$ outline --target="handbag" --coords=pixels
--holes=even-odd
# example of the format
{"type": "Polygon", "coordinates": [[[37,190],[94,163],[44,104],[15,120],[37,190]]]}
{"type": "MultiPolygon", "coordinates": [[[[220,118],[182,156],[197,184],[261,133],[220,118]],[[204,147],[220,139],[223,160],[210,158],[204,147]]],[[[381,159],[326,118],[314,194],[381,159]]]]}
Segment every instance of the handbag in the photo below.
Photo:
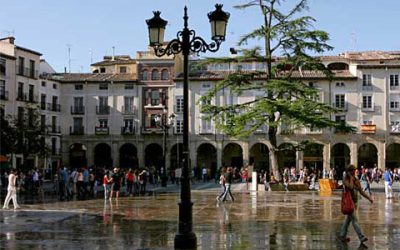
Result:
{"type": "Polygon", "coordinates": [[[352,199],[352,197],[350,191],[345,188],[342,195],[341,206],[342,213],[346,215],[352,214],[354,211],[354,203],[352,199]]]}

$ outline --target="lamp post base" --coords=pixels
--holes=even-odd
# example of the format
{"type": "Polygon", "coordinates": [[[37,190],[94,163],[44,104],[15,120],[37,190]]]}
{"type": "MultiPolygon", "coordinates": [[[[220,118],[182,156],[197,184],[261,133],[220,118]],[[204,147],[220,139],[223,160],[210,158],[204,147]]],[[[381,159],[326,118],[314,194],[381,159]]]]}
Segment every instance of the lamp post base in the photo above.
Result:
{"type": "Polygon", "coordinates": [[[188,232],[190,233],[183,234],[179,233],[175,235],[174,244],[175,249],[197,249],[197,240],[196,235],[192,232],[188,232]]]}

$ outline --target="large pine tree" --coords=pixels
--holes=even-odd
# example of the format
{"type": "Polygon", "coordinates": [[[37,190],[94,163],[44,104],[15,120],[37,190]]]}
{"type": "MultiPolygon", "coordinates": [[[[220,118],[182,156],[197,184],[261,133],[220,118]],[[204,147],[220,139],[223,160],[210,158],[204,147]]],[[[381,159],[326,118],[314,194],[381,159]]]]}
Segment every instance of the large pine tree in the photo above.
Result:
{"type": "MultiPolygon", "coordinates": [[[[263,18],[263,22],[259,28],[241,37],[238,45],[242,46],[252,39],[264,41],[262,48],[242,49],[241,55],[234,58],[209,58],[206,63],[256,61],[265,62],[267,68],[263,71],[253,72],[246,72],[239,70],[230,74],[211,91],[199,101],[209,105],[202,105],[202,112],[211,113],[210,117],[216,121],[217,128],[229,135],[237,137],[246,137],[262,126],[268,125],[268,138],[272,146],[270,156],[271,168],[275,176],[280,180],[280,175],[278,167],[278,151],[288,148],[278,148],[277,141],[278,127],[283,125],[288,126],[293,130],[306,127],[319,129],[330,127],[349,132],[354,131],[354,128],[340,122],[331,120],[331,114],[339,111],[330,105],[319,101],[319,90],[302,82],[298,73],[307,71],[324,76],[329,80],[335,75],[327,69],[317,57],[311,55],[321,53],[333,49],[327,42],[330,36],[324,31],[313,29],[314,17],[299,15],[308,8],[307,0],[301,0],[286,13],[280,10],[286,1],[282,0],[254,0],[234,8],[243,9],[255,7],[259,9],[263,18]],[[228,89],[234,94],[240,96],[243,92],[256,90],[264,93],[264,95],[248,102],[226,106],[216,106],[210,104],[212,99],[223,89],[228,89]]],[[[301,150],[307,142],[294,145],[295,149],[301,150]]]]}

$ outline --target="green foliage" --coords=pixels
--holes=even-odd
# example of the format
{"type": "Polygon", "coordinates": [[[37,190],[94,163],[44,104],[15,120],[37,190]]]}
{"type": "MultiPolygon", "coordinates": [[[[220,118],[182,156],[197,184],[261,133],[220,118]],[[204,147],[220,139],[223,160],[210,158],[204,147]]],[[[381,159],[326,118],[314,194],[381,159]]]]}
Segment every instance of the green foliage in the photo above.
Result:
{"type": "Polygon", "coordinates": [[[326,32],[312,29],[315,19],[309,16],[299,16],[299,13],[308,8],[307,0],[301,0],[286,14],[280,11],[275,7],[279,7],[286,1],[280,0],[258,0],[234,7],[241,9],[259,7],[263,16],[264,23],[257,29],[241,37],[238,45],[244,45],[251,39],[264,40],[264,56],[260,55],[261,47],[241,50],[241,55],[235,58],[208,58],[202,64],[250,61],[263,61],[268,63],[266,71],[250,72],[237,71],[228,75],[225,79],[217,84],[215,88],[202,97],[199,102],[208,104],[202,105],[202,112],[210,114],[208,118],[216,121],[217,128],[229,135],[237,137],[245,137],[251,134],[261,126],[267,125],[269,129],[268,134],[274,150],[278,150],[276,143],[276,134],[281,123],[295,130],[306,127],[313,128],[324,128],[331,127],[348,132],[354,132],[355,128],[346,125],[332,120],[330,115],[340,111],[329,105],[319,101],[319,90],[304,84],[299,77],[294,77],[294,73],[303,70],[321,73],[329,80],[335,76],[315,57],[308,54],[313,53],[321,53],[333,48],[327,44],[329,36],[326,32]],[[239,96],[250,91],[258,92],[256,99],[243,103],[225,106],[210,105],[211,101],[223,90],[228,90],[234,95],[239,96]],[[272,55],[279,54],[278,58],[272,55]]]}
{"type": "Polygon", "coordinates": [[[1,117],[1,154],[8,154],[12,153],[19,154],[23,154],[24,158],[30,155],[36,154],[40,156],[45,156],[49,150],[45,144],[44,135],[45,129],[40,124],[39,119],[39,115],[36,109],[31,109],[30,112],[25,112],[23,116],[19,118],[14,119],[11,117],[1,117]]]}

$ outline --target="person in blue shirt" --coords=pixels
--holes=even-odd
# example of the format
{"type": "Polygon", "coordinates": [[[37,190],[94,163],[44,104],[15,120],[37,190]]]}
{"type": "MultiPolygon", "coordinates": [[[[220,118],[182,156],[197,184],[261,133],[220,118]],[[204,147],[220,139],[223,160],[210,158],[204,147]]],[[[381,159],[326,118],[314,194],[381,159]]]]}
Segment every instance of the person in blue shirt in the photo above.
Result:
{"type": "Polygon", "coordinates": [[[386,168],[384,175],[385,189],[385,194],[387,199],[389,199],[393,198],[392,183],[393,185],[393,176],[390,170],[391,169],[386,168]]]}

